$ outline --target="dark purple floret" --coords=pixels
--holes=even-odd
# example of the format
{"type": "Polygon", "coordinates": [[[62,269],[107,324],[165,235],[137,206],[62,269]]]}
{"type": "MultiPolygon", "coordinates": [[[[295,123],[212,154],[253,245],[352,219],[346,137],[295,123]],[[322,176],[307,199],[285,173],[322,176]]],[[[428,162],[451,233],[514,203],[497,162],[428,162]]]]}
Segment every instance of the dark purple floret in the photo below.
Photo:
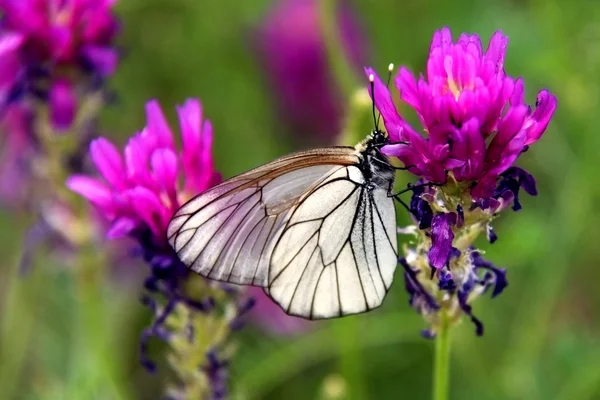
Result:
{"type": "Polygon", "coordinates": [[[457,220],[456,224],[459,228],[463,226],[464,224],[464,210],[462,206],[463,205],[458,204],[456,209],[457,215],[457,220]]]}
{"type": "Polygon", "coordinates": [[[434,339],[436,336],[435,332],[433,330],[429,329],[422,329],[420,333],[423,338],[428,339],[434,339]]]}
{"type": "Polygon", "coordinates": [[[417,278],[417,272],[410,267],[405,258],[400,258],[399,262],[404,268],[405,288],[409,295],[409,305],[421,314],[428,314],[440,308],[435,300],[423,287],[419,282],[417,278]]]}
{"type": "Polygon", "coordinates": [[[425,190],[425,186],[419,186],[419,184],[423,182],[418,181],[416,185],[412,187],[412,195],[409,207],[410,212],[418,222],[418,226],[420,230],[426,229],[431,227],[432,220],[433,216],[433,212],[428,202],[421,197],[425,190]]]}
{"type": "Polygon", "coordinates": [[[497,241],[498,237],[494,230],[492,226],[488,224],[486,227],[486,235],[489,242],[491,244],[495,243],[497,241]]]}
{"type": "Polygon", "coordinates": [[[444,290],[450,292],[454,292],[456,288],[456,285],[452,274],[449,269],[446,268],[439,271],[439,279],[438,286],[440,290],[444,290]]]}
{"type": "Polygon", "coordinates": [[[511,167],[501,175],[500,181],[494,193],[494,197],[497,199],[504,196],[508,192],[513,194],[513,211],[519,211],[522,207],[519,200],[519,192],[521,188],[527,193],[533,196],[537,195],[536,183],[533,176],[521,168],[517,167],[511,167]]]}
{"type": "Polygon", "coordinates": [[[229,364],[228,360],[221,359],[215,350],[207,352],[207,364],[204,368],[204,371],[209,379],[212,391],[210,399],[215,400],[223,399],[227,397],[227,388],[228,368],[229,364]]]}
{"type": "Polygon", "coordinates": [[[461,309],[469,316],[471,320],[474,324],[476,329],[476,336],[482,336],[484,332],[484,328],[483,324],[479,319],[474,316],[472,312],[472,308],[467,302],[469,294],[470,289],[469,291],[458,291],[457,296],[461,309]]]}
{"type": "Polygon", "coordinates": [[[139,345],[140,353],[140,362],[148,371],[152,373],[156,371],[156,365],[150,358],[148,354],[148,348],[150,339],[157,337],[167,341],[169,337],[168,331],[164,328],[164,323],[166,319],[173,310],[176,304],[176,300],[173,299],[169,301],[163,310],[157,316],[157,307],[156,300],[148,296],[143,296],[141,300],[142,304],[146,305],[153,313],[155,315],[155,319],[151,325],[143,330],[141,336],[139,345]]]}
{"type": "Polygon", "coordinates": [[[501,204],[497,199],[493,198],[481,198],[474,201],[473,202],[470,207],[470,211],[472,211],[478,208],[482,209],[483,210],[490,210],[493,212],[499,208],[501,204]]]}
{"type": "Polygon", "coordinates": [[[454,236],[452,229],[452,226],[456,224],[457,218],[457,213],[438,213],[433,217],[431,225],[431,240],[432,244],[428,254],[430,264],[433,268],[440,269],[447,265],[450,258],[454,236]]]}
{"type": "Polygon", "coordinates": [[[490,262],[484,259],[478,251],[473,250],[471,254],[473,264],[477,273],[481,269],[486,270],[486,273],[480,281],[480,283],[488,287],[494,286],[492,293],[492,298],[493,298],[502,293],[504,289],[509,285],[506,276],[506,269],[496,267],[490,262]]]}

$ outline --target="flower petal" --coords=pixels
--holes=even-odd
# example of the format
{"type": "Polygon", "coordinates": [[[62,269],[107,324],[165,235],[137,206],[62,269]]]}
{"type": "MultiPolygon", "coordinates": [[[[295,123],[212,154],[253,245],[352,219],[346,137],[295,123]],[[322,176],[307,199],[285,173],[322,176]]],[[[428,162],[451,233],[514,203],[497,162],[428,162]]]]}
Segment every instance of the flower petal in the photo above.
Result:
{"type": "Polygon", "coordinates": [[[202,109],[199,100],[195,99],[189,99],[181,106],[177,106],[176,108],[180,123],[182,140],[182,147],[183,151],[196,151],[199,147],[201,134],[200,130],[202,118],[202,109]]]}
{"type": "Polygon", "coordinates": [[[118,189],[123,189],[126,185],[126,180],[122,156],[116,147],[108,140],[106,138],[100,137],[100,138],[93,140],[90,145],[90,155],[96,167],[108,183],[118,189]]]}
{"type": "Polygon", "coordinates": [[[539,140],[543,134],[555,112],[557,105],[557,99],[548,90],[542,90],[538,95],[536,102],[536,108],[531,117],[532,125],[527,132],[527,138],[525,142],[525,146],[531,144],[539,140]]]}
{"type": "Polygon", "coordinates": [[[73,175],[67,179],[66,186],[72,191],[79,194],[98,206],[103,209],[104,212],[112,212],[114,204],[112,192],[106,184],[97,180],[84,175],[73,175]]]}
{"type": "Polygon", "coordinates": [[[147,135],[156,138],[156,147],[163,147],[174,148],[174,145],[172,132],[157,100],[152,100],[146,103],[146,110],[147,126],[145,131],[147,135]]]}
{"type": "Polygon", "coordinates": [[[139,186],[124,192],[124,196],[131,205],[138,215],[146,224],[151,230],[157,239],[162,241],[166,240],[163,236],[172,213],[172,211],[166,208],[164,204],[160,200],[156,193],[144,187],[139,186]]]}
{"type": "Polygon", "coordinates": [[[123,237],[127,235],[133,231],[139,224],[135,219],[127,217],[120,217],[115,220],[111,225],[109,229],[106,234],[107,239],[118,239],[123,237]]]}
{"type": "Polygon", "coordinates": [[[164,149],[159,149],[154,152],[151,157],[151,165],[154,178],[159,187],[160,187],[170,195],[172,199],[176,198],[178,163],[177,155],[170,149],[162,148],[164,149]]]}

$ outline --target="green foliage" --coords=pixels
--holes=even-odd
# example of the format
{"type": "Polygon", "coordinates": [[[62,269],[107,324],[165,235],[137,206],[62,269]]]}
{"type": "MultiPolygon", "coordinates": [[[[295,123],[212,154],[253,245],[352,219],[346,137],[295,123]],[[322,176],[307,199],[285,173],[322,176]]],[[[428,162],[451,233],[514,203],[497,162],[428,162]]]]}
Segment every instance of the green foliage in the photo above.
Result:
{"type": "MultiPolygon", "coordinates": [[[[355,4],[372,44],[370,64],[383,72],[390,61],[422,71],[432,31],[446,24],[456,31],[476,32],[486,38],[499,27],[510,37],[507,62],[508,74],[524,76],[530,103],[543,84],[559,98],[559,109],[543,140],[519,161],[538,178],[540,196],[522,199],[524,208],[519,214],[505,213],[495,224],[500,239],[494,246],[484,245],[488,257],[508,269],[510,286],[501,298],[478,300],[474,310],[487,326],[485,335],[478,339],[467,321],[452,333],[451,399],[600,399],[600,268],[600,249],[595,240],[600,233],[600,211],[594,208],[600,197],[598,181],[600,54],[600,3],[594,1],[524,0],[477,2],[473,0],[440,1],[356,0],[355,4]]],[[[122,45],[127,54],[112,85],[118,94],[118,103],[104,114],[103,132],[120,142],[144,125],[144,102],[157,97],[174,118],[173,105],[193,96],[201,97],[205,115],[213,121],[216,135],[216,163],[227,177],[292,150],[293,143],[274,110],[275,101],[250,46],[252,34],[270,2],[241,0],[234,7],[207,0],[122,0],[118,7],[123,23],[122,45]]],[[[0,347],[0,398],[13,399],[135,399],[158,398],[164,377],[146,374],[137,363],[137,338],[151,314],[136,301],[142,280],[120,272],[103,280],[105,286],[82,294],[70,272],[38,255],[34,272],[24,279],[15,273],[20,234],[15,235],[15,224],[22,234],[26,222],[8,214],[0,214],[0,305],[2,309],[0,347]]],[[[238,337],[239,347],[232,369],[235,399],[426,398],[430,396],[433,343],[419,337],[422,321],[409,310],[399,270],[396,283],[381,309],[368,315],[321,323],[313,332],[281,338],[248,328],[238,337]]],[[[160,358],[159,345],[152,352],[160,358]]],[[[145,268],[131,263],[132,270],[145,268]]]]}

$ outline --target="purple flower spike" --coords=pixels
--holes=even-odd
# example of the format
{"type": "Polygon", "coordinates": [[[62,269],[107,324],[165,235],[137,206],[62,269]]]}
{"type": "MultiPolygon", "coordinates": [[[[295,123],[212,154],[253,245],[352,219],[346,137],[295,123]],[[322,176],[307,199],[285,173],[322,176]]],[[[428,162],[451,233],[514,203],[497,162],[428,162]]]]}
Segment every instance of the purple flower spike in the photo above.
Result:
{"type": "Polygon", "coordinates": [[[457,217],[455,213],[438,213],[433,217],[431,227],[431,238],[432,244],[428,254],[430,264],[433,268],[440,269],[447,265],[452,251],[452,243],[454,238],[454,234],[452,230],[452,226],[455,225],[457,217]]]}
{"type": "MultiPolygon", "coordinates": [[[[375,79],[376,100],[375,104],[381,114],[391,139],[406,141],[409,145],[389,145],[382,150],[387,154],[396,157],[408,167],[410,172],[428,181],[444,184],[448,173],[452,171],[455,181],[472,183],[471,195],[476,199],[492,197],[501,176],[529,146],[541,138],[555,111],[557,104],[556,98],[546,89],[539,93],[534,109],[525,103],[523,80],[510,77],[504,72],[504,61],[508,40],[499,30],[493,35],[485,52],[478,35],[462,34],[455,43],[448,27],[435,32],[431,45],[426,75],[417,78],[405,67],[400,68],[395,80],[401,99],[416,111],[428,135],[422,136],[400,116],[392,101],[391,94],[379,78],[375,79]]],[[[374,73],[373,69],[367,68],[366,74],[374,73]]]]}

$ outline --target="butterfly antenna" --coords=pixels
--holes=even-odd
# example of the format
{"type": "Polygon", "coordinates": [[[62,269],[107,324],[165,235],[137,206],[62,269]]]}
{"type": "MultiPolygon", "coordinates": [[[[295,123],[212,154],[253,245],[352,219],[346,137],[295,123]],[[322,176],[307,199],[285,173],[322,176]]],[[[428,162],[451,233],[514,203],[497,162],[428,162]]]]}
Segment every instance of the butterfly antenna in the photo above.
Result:
{"type": "MultiPolygon", "coordinates": [[[[392,73],[394,69],[394,64],[392,63],[390,63],[388,67],[388,71],[386,83],[386,87],[389,88],[389,86],[391,79],[392,73]]],[[[379,113],[379,114],[376,121],[376,127],[378,127],[381,116],[381,113],[379,113]]],[[[373,101],[373,108],[374,106],[374,100],[373,101]]],[[[373,97],[374,98],[374,94],[373,97]]]]}
{"type": "Polygon", "coordinates": [[[369,77],[370,86],[371,90],[372,98],[372,111],[373,121],[375,126],[375,130],[378,131],[379,130],[378,125],[378,120],[376,116],[375,105],[375,91],[374,78],[374,74],[370,74],[369,77]]]}

